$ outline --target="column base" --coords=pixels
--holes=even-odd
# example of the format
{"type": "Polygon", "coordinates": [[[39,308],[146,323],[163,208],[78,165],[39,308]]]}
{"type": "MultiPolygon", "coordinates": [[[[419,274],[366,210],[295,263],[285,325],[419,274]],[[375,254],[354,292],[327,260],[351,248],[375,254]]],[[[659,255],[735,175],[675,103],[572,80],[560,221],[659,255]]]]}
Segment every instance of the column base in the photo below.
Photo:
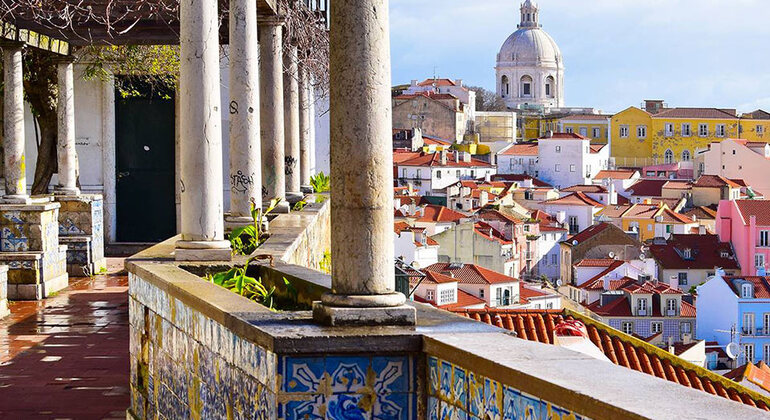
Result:
{"type": "Polygon", "coordinates": [[[25,205],[32,204],[32,200],[30,196],[26,195],[7,195],[0,198],[0,204],[20,204],[25,205]]]}
{"type": "Polygon", "coordinates": [[[302,194],[313,194],[314,192],[314,190],[312,186],[310,185],[304,185],[300,187],[302,194]]]}
{"type": "Polygon", "coordinates": [[[98,273],[102,268],[106,268],[106,260],[104,256],[103,217],[103,200],[101,194],[84,194],[78,195],[64,194],[54,196],[55,201],[61,205],[59,212],[59,244],[67,244],[67,270],[69,275],[79,277],[98,273]]]}
{"type": "MultiPolygon", "coordinates": [[[[291,207],[288,201],[286,200],[282,200],[282,201],[278,203],[274,209],[272,210],[271,214],[286,214],[290,212],[291,207]]],[[[270,205],[269,199],[267,202],[263,202],[263,209],[267,209],[270,205]]]]}
{"type": "Polygon", "coordinates": [[[176,242],[175,256],[175,260],[180,261],[230,261],[232,257],[232,252],[229,241],[189,241],[181,240],[176,242]]]}
{"type": "Polygon", "coordinates": [[[298,202],[303,200],[305,195],[300,192],[287,192],[286,195],[286,200],[292,207],[298,202]]]}
{"type": "Polygon", "coordinates": [[[320,302],[314,302],[313,307],[313,318],[316,323],[329,326],[413,326],[416,322],[416,310],[413,306],[403,305],[392,307],[338,307],[328,306],[320,302]]]}
{"type": "Polygon", "coordinates": [[[46,253],[40,252],[0,252],[0,261],[8,266],[7,276],[8,282],[7,297],[11,300],[40,300],[68,286],[68,275],[66,269],[66,246],[59,246],[56,251],[46,253]]]}
{"type": "Polygon", "coordinates": [[[54,189],[53,194],[56,196],[67,196],[76,197],[80,196],[81,192],[79,188],[72,188],[56,186],[54,189]]]}

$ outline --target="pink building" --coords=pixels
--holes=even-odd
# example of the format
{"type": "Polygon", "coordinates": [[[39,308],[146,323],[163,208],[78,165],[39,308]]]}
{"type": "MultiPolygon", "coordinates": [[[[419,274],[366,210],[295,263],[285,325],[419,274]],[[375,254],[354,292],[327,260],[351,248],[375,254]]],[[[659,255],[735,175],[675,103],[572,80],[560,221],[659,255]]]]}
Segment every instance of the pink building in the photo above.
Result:
{"type": "Polygon", "coordinates": [[[747,276],[764,275],[766,264],[770,259],[770,201],[762,200],[736,200],[730,201],[722,200],[719,204],[716,220],[716,230],[721,242],[731,242],[741,269],[741,274],[747,276]]]}

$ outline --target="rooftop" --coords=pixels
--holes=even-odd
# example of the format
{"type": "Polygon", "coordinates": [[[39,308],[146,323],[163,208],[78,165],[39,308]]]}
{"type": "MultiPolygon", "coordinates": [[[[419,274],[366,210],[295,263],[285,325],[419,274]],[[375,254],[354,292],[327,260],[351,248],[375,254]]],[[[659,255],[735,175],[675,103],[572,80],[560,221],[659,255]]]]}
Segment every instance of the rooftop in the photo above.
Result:
{"type": "Polygon", "coordinates": [[[400,166],[439,167],[493,167],[490,163],[478,159],[472,158],[467,161],[460,158],[458,152],[445,152],[447,157],[445,165],[441,163],[441,152],[426,153],[422,152],[416,152],[415,154],[404,159],[400,159],[396,162],[396,155],[402,156],[404,152],[394,153],[394,162],[400,166]]]}
{"type": "Polygon", "coordinates": [[[770,200],[735,200],[734,202],[743,220],[744,225],[748,225],[750,221],[750,216],[755,216],[757,225],[766,226],[770,225],[770,200]]]}
{"type": "Polygon", "coordinates": [[[733,181],[721,176],[715,175],[701,175],[698,179],[693,185],[693,187],[708,188],[720,188],[725,186],[729,186],[731,188],[740,188],[741,185],[733,181]]]}
{"type": "Polygon", "coordinates": [[[416,222],[457,222],[462,219],[467,218],[467,216],[443,206],[437,205],[426,205],[423,209],[424,214],[420,215],[416,220],[416,222]]]}
{"type": "Polygon", "coordinates": [[[618,170],[602,170],[598,172],[594,179],[629,179],[633,178],[635,174],[638,174],[638,171],[634,170],[628,170],[620,169],[618,170]]]}
{"type": "Polygon", "coordinates": [[[538,143],[522,143],[520,144],[513,144],[501,150],[498,154],[499,155],[530,156],[538,156],[538,143]]]}
{"type": "Polygon", "coordinates": [[[425,268],[426,271],[432,271],[450,275],[461,284],[498,284],[519,282],[516,278],[510,277],[474,264],[450,263],[436,263],[425,268]]]}
{"type": "Polygon", "coordinates": [[[735,109],[703,108],[694,108],[679,107],[673,108],[665,109],[653,116],[655,118],[670,118],[719,119],[736,119],[737,117],[735,109]]]}
{"type": "Polygon", "coordinates": [[[712,269],[719,267],[730,270],[739,269],[737,261],[734,257],[730,243],[720,242],[717,235],[696,235],[672,234],[668,242],[664,245],[653,244],[649,248],[653,256],[663,269],[712,269]],[[688,248],[690,252],[689,257],[685,259],[685,252],[688,248]]]}
{"type": "Polygon", "coordinates": [[[547,205],[572,205],[583,206],[604,207],[604,205],[594,200],[586,195],[582,192],[574,192],[558,199],[548,200],[541,203],[547,205]]]}

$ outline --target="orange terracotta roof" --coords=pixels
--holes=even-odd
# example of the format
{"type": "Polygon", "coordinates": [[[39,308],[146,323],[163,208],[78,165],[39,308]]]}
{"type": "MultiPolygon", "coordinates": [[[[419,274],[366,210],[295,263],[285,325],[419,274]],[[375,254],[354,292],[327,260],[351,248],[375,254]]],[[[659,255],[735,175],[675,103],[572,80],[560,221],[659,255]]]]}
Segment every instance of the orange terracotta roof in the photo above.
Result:
{"type": "Polygon", "coordinates": [[[750,216],[755,216],[757,225],[764,226],[770,225],[770,200],[734,200],[735,203],[743,219],[745,225],[748,225],[750,220],[750,216]]]}
{"type": "Polygon", "coordinates": [[[435,264],[428,266],[425,270],[443,273],[452,273],[457,281],[462,284],[496,284],[517,282],[518,280],[512,277],[507,276],[474,264],[435,263],[435,264]]]}
{"type": "Polygon", "coordinates": [[[602,291],[607,290],[611,291],[616,290],[620,290],[628,286],[633,283],[638,281],[629,277],[623,277],[622,279],[610,280],[608,284],[609,288],[605,288],[604,282],[603,275],[609,274],[610,268],[603,273],[593,279],[586,282],[582,285],[578,287],[586,290],[600,290],[602,291]]]}
{"type": "Polygon", "coordinates": [[[595,179],[608,179],[606,178],[615,179],[629,179],[633,178],[633,175],[638,172],[634,170],[600,170],[594,178],[595,179]]]}
{"type": "Polygon", "coordinates": [[[557,199],[549,200],[542,202],[542,204],[549,205],[578,205],[585,206],[604,207],[604,205],[592,199],[583,193],[581,192],[575,192],[557,199]]]}
{"type": "Polygon", "coordinates": [[[592,259],[586,258],[573,265],[576,267],[596,267],[594,268],[603,267],[611,267],[615,266],[619,263],[621,264],[625,261],[605,258],[601,259],[592,259]]]}
{"type": "Polygon", "coordinates": [[[604,222],[591,226],[576,234],[566,241],[570,244],[574,243],[579,244],[589,239],[602,232],[611,226],[609,223],[604,222]]]}
{"type": "Polygon", "coordinates": [[[579,134],[575,133],[557,132],[552,133],[551,137],[540,137],[540,140],[590,140],[590,139],[579,134]]]}
{"type": "Polygon", "coordinates": [[[402,221],[398,221],[394,223],[394,232],[398,234],[399,234],[405,230],[409,230],[410,227],[408,223],[402,221]]]}
{"type": "MultiPolygon", "coordinates": [[[[494,165],[478,159],[472,158],[467,162],[463,160],[459,159],[458,153],[447,152],[446,166],[441,164],[441,152],[436,152],[432,153],[417,153],[417,155],[404,160],[400,160],[397,164],[404,166],[425,166],[432,167],[436,166],[445,167],[490,167],[494,165]]],[[[395,161],[395,157],[396,153],[394,153],[394,163],[395,161]]]]}
{"type": "Polygon", "coordinates": [[[669,181],[665,179],[640,179],[633,184],[629,189],[633,196],[656,197],[661,197],[663,185],[669,181]]]}
{"type": "Polygon", "coordinates": [[[441,87],[456,86],[456,84],[453,80],[444,78],[432,78],[426,79],[417,85],[423,87],[428,86],[434,86],[441,87]]]}
{"type": "Polygon", "coordinates": [[[737,296],[741,296],[740,286],[743,281],[753,284],[754,298],[758,298],[765,299],[770,298],[770,283],[768,277],[752,276],[726,276],[722,278],[737,296]]]}
{"type": "Polygon", "coordinates": [[[519,291],[520,299],[520,303],[523,304],[529,303],[530,299],[542,297],[547,296],[555,296],[554,294],[545,291],[541,289],[535,288],[524,283],[520,283],[520,293],[519,291]]]}
{"type": "Polygon", "coordinates": [[[438,138],[433,136],[422,134],[424,144],[426,145],[430,145],[449,146],[454,143],[450,141],[438,138]]]}
{"type": "Polygon", "coordinates": [[[424,214],[415,220],[418,222],[456,222],[468,216],[440,205],[426,205],[424,208],[424,214]]]}
{"type": "Polygon", "coordinates": [[[701,175],[698,179],[693,185],[694,187],[713,188],[720,188],[724,186],[728,186],[732,188],[740,188],[739,184],[735,182],[721,176],[715,175],[701,175]]]}
{"type": "Polygon", "coordinates": [[[449,276],[433,271],[425,270],[426,277],[423,282],[434,284],[441,284],[452,283],[457,282],[457,280],[449,276]]]}
{"type": "Polygon", "coordinates": [[[687,217],[668,208],[664,208],[660,215],[658,216],[662,216],[663,223],[686,224],[692,224],[697,222],[687,217]]]}
{"type": "Polygon", "coordinates": [[[524,143],[522,144],[514,144],[508,147],[503,151],[498,154],[503,155],[528,156],[538,156],[538,143],[524,143]]]}
{"type": "Polygon", "coordinates": [[[457,302],[455,303],[437,306],[441,309],[449,311],[453,311],[466,308],[470,306],[484,305],[486,308],[486,301],[462,290],[458,288],[457,291],[457,302]]]}
{"type": "Polygon", "coordinates": [[[766,410],[770,410],[770,398],[748,389],[702,367],[694,365],[651,344],[623,333],[588,317],[566,310],[511,310],[488,308],[487,309],[454,311],[460,315],[515,332],[519,338],[554,345],[554,329],[563,320],[579,320],[585,324],[590,341],[615,364],[702,391],[766,410]]]}
{"type": "Polygon", "coordinates": [[[608,192],[607,188],[601,185],[591,184],[593,185],[576,185],[561,189],[560,192],[573,192],[594,193],[606,193],[608,192]]]}
{"type": "Polygon", "coordinates": [[[496,241],[502,244],[512,244],[512,241],[505,239],[503,233],[494,228],[490,225],[485,222],[476,222],[474,226],[476,234],[477,234],[488,240],[492,241],[496,241]]]}
{"type": "Polygon", "coordinates": [[[770,369],[763,361],[759,363],[763,366],[753,364],[750,362],[733,370],[723,375],[727,378],[739,383],[745,380],[750,382],[764,390],[770,393],[770,369]]]}
{"type": "Polygon", "coordinates": [[[603,148],[607,146],[606,144],[591,144],[590,147],[590,152],[594,154],[599,153],[603,148]]]}

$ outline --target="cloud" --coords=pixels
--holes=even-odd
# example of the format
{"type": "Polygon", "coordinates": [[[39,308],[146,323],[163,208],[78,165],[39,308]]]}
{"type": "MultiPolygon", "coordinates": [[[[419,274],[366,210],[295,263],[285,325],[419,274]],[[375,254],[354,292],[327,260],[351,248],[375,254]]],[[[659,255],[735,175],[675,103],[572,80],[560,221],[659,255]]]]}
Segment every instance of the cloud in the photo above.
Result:
{"type": "MultiPolygon", "coordinates": [[[[770,54],[766,53],[770,30],[765,18],[770,10],[770,2],[762,0],[542,0],[540,22],[562,49],[566,67],[565,93],[568,105],[597,107],[609,111],[618,111],[650,97],[665,99],[672,106],[701,106],[742,107],[770,97],[770,82],[766,69],[770,68],[770,54]]],[[[435,70],[439,76],[465,79],[469,83],[493,88],[495,57],[503,41],[514,31],[519,20],[519,2],[507,0],[391,0],[391,30],[394,84],[432,76],[435,70]]]]}

